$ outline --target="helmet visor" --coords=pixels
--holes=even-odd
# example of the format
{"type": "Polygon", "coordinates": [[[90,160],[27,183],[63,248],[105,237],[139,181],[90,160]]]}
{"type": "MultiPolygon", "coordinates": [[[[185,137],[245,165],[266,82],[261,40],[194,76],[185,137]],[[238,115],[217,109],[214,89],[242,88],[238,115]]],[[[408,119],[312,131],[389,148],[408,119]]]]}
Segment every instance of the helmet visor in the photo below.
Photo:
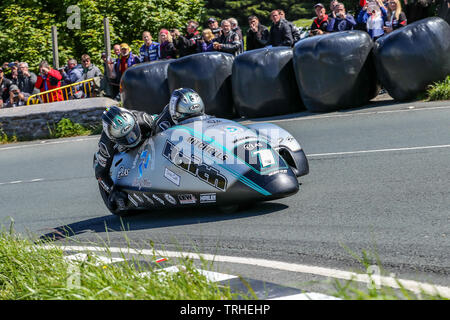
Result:
{"type": "Polygon", "coordinates": [[[141,134],[141,132],[139,127],[136,123],[130,130],[130,131],[123,136],[115,139],[115,142],[121,145],[132,147],[136,145],[140,142],[141,134]]]}

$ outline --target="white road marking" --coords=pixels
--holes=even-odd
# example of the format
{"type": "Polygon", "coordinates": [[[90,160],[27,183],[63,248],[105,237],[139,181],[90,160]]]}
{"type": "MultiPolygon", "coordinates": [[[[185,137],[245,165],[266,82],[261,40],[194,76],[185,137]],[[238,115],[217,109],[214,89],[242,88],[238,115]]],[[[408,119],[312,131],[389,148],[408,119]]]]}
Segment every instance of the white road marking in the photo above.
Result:
{"type": "MultiPolygon", "coordinates": [[[[122,258],[112,258],[96,255],[94,257],[93,255],[95,262],[96,260],[95,265],[103,265],[110,264],[118,262],[122,262],[126,260],[122,258]]],[[[80,262],[84,262],[88,260],[88,255],[83,253],[77,253],[77,254],[66,256],[63,258],[67,261],[73,262],[74,261],[80,262]]]]}
{"type": "Polygon", "coordinates": [[[369,276],[369,275],[329,268],[276,261],[263,259],[216,255],[208,254],[200,254],[185,252],[164,251],[156,252],[153,250],[141,249],[141,250],[126,248],[115,248],[117,247],[108,248],[84,246],[58,246],[44,246],[44,248],[59,248],[66,251],[88,251],[101,252],[122,253],[154,256],[156,254],[160,256],[176,258],[187,258],[201,260],[249,265],[292,272],[311,274],[326,277],[359,282],[371,284],[375,283],[380,285],[398,289],[402,287],[408,290],[418,294],[424,293],[434,295],[438,294],[443,297],[450,298],[450,287],[443,286],[421,282],[384,276],[369,276]]]}
{"type": "Polygon", "coordinates": [[[259,123],[264,122],[277,123],[293,121],[299,121],[319,119],[336,118],[357,116],[364,115],[384,114],[395,113],[409,112],[422,111],[431,111],[445,109],[450,109],[450,106],[426,107],[421,108],[417,108],[414,106],[409,106],[405,108],[407,109],[387,110],[373,111],[353,112],[341,113],[323,114],[304,116],[295,118],[283,119],[278,119],[264,118],[258,121],[252,120],[245,120],[240,123],[246,125],[244,124],[259,123]]]}
{"type": "Polygon", "coordinates": [[[38,143],[27,144],[23,145],[19,145],[3,147],[0,148],[0,152],[2,151],[20,149],[34,147],[38,147],[42,146],[60,144],[77,142],[81,142],[93,140],[98,140],[99,138],[97,135],[96,137],[84,138],[73,139],[65,140],[54,140],[56,141],[50,140],[44,140],[38,143]]]}
{"type": "Polygon", "coordinates": [[[304,293],[293,295],[281,297],[274,298],[268,300],[342,300],[340,299],[332,296],[326,295],[320,293],[308,292],[309,293],[304,293]]]}
{"type": "Polygon", "coordinates": [[[342,152],[326,153],[308,154],[305,156],[310,157],[317,157],[328,156],[343,155],[362,154],[373,153],[386,152],[405,151],[420,150],[435,149],[450,148],[450,144],[445,145],[424,146],[414,147],[393,148],[383,149],[364,150],[354,151],[342,152]]]}
{"type": "Polygon", "coordinates": [[[25,183],[30,183],[35,182],[46,181],[42,178],[37,178],[39,179],[25,180],[26,181],[20,180],[5,182],[0,182],[0,185],[14,184],[25,183]]]}

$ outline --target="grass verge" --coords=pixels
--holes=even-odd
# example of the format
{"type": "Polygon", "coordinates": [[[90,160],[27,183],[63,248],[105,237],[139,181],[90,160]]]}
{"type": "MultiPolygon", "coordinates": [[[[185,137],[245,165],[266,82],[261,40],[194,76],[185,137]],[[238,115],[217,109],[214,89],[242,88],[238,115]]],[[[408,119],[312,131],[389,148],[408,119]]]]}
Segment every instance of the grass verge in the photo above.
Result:
{"type": "Polygon", "coordinates": [[[194,266],[192,260],[186,259],[178,259],[179,272],[166,272],[155,263],[157,257],[153,257],[153,269],[148,266],[152,264],[141,265],[140,261],[131,261],[119,264],[104,264],[93,255],[88,255],[86,259],[71,261],[66,260],[62,250],[56,247],[49,249],[42,246],[52,244],[44,242],[37,245],[31,241],[20,237],[11,230],[7,231],[3,229],[0,233],[0,299],[13,300],[148,300],[227,300],[237,298],[235,294],[230,293],[230,288],[207,280],[194,266]]]}

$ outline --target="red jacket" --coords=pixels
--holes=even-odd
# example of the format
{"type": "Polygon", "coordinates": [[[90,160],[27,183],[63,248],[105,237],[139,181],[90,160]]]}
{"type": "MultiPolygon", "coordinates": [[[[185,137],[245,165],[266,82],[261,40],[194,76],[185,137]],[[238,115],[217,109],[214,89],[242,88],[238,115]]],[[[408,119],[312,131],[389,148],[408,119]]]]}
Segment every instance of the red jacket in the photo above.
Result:
{"type": "MultiPolygon", "coordinates": [[[[61,87],[61,83],[62,75],[57,70],[51,69],[46,76],[39,75],[35,84],[35,88],[40,89],[40,92],[45,92],[45,91],[61,87]]],[[[43,99],[44,103],[49,102],[60,101],[64,101],[61,89],[45,95],[43,95],[43,99]]]]}

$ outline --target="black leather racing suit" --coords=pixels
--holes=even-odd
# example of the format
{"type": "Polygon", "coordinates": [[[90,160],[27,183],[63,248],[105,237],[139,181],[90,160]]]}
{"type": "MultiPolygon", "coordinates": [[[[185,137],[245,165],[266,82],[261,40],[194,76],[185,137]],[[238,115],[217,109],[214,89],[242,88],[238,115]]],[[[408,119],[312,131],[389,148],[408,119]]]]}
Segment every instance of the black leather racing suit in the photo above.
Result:
{"type": "MultiPolygon", "coordinates": [[[[129,148],[121,145],[120,145],[110,140],[103,130],[98,144],[99,150],[95,153],[94,162],[95,176],[101,188],[108,194],[110,199],[114,199],[111,195],[112,192],[116,192],[118,190],[114,190],[114,184],[110,176],[110,170],[115,153],[125,151],[129,148]]],[[[141,143],[149,137],[174,125],[174,123],[170,115],[167,105],[159,115],[150,115],[144,112],[130,110],[141,130],[141,143]]],[[[110,203],[110,210],[114,204],[110,203]]]]}

